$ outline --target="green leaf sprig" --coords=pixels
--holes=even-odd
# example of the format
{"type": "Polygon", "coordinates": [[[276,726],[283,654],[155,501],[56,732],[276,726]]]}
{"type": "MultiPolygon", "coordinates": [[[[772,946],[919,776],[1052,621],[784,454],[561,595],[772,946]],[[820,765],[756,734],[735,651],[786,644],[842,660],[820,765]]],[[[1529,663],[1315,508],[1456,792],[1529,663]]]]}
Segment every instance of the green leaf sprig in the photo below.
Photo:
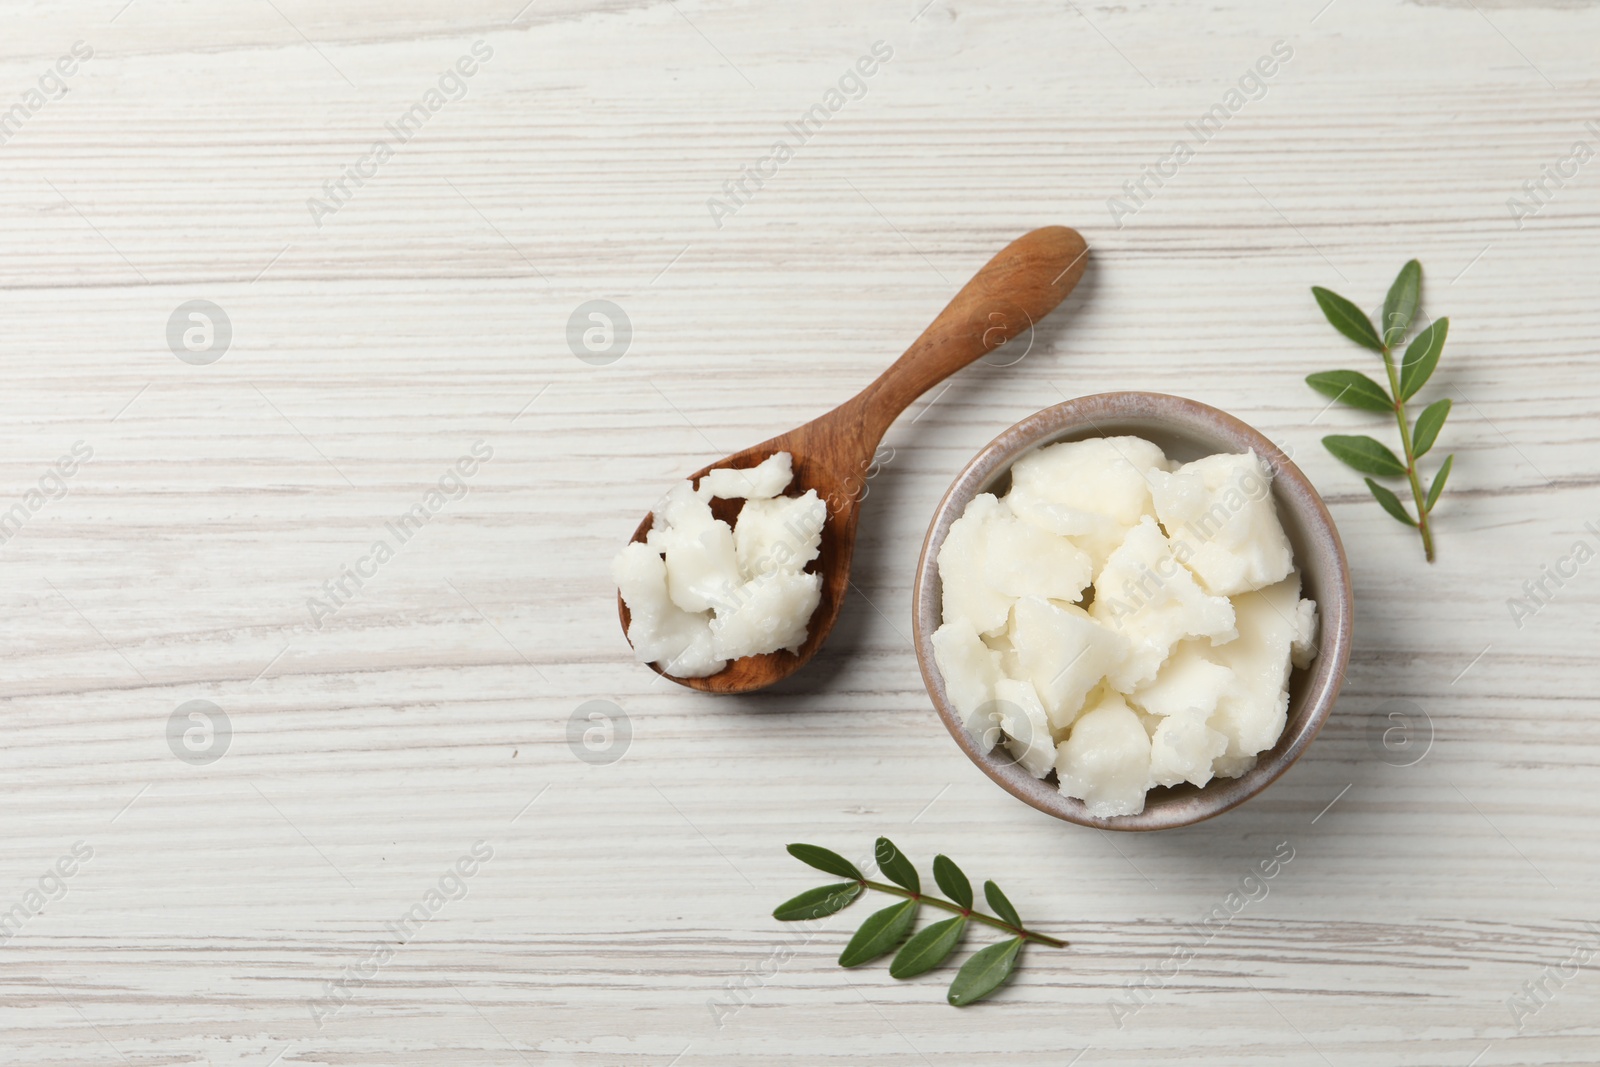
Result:
{"type": "Polygon", "coordinates": [[[867,879],[855,865],[837,853],[811,844],[789,844],[787,851],[808,866],[848,880],[807,890],[776,908],[773,917],[784,922],[815,919],[840,911],[869,889],[905,899],[870,915],[847,944],[838,961],[843,967],[857,967],[900,947],[889,967],[891,977],[904,980],[928,972],[943,963],[958,947],[969,923],[980,923],[1006,932],[1010,938],[976,952],[958,971],[947,993],[948,1003],[960,1007],[982,1000],[1005,984],[1014,972],[1024,943],[1030,941],[1064,948],[1068,943],[1025,928],[1015,908],[993,881],[984,882],[984,895],[995,916],[975,911],[973,890],[967,876],[944,854],[934,857],[934,879],[949,900],[923,893],[917,869],[886,837],[876,841],[875,858],[880,871],[893,885],[867,879]],[[954,917],[928,925],[906,940],[923,905],[954,913],[954,917]]]}
{"type": "Polygon", "coordinates": [[[1364,435],[1328,435],[1321,440],[1331,454],[1364,475],[1407,477],[1416,511],[1414,518],[1395,492],[1367,477],[1365,483],[1376,500],[1395,520],[1418,529],[1427,562],[1435,560],[1430,517],[1452,468],[1453,454],[1446,457],[1424,493],[1417,461],[1433,447],[1452,406],[1447,397],[1428,405],[1411,425],[1405,407],[1435,371],[1449,330],[1449,318],[1439,318],[1420,331],[1407,347],[1397,365],[1394,352],[1410,332],[1420,301],[1422,274],[1420,263],[1415,258],[1404,265],[1389,290],[1383,306],[1381,333],[1357,305],[1326,288],[1312,287],[1312,293],[1328,321],[1343,335],[1381,356],[1389,388],[1354,370],[1324,371],[1307,376],[1307,384],[1338,402],[1363,410],[1394,415],[1400,432],[1404,461],[1378,440],[1364,435]]]}

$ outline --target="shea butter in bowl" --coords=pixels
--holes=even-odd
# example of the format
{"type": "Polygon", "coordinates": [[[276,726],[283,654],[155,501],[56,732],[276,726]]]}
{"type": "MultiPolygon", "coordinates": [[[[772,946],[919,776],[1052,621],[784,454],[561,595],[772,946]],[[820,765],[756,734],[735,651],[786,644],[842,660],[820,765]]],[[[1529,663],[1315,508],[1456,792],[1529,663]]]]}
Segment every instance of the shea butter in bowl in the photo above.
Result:
{"type": "Polygon", "coordinates": [[[1351,647],[1352,601],[1347,562],[1332,518],[1310,482],[1271,440],[1221,410],[1176,396],[1132,392],[1086,396],[1042,411],[1008,429],[980,452],[957,477],[936,510],[918,563],[913,605],[917,657],[933,704],[957,743],[987,775],[1018,798],[1063,820],[1105,829],[1154,830],[1192,824],[1231,809],[1268,787],[1301,755],[1326,720],[1341,685],[1351,647]]]}

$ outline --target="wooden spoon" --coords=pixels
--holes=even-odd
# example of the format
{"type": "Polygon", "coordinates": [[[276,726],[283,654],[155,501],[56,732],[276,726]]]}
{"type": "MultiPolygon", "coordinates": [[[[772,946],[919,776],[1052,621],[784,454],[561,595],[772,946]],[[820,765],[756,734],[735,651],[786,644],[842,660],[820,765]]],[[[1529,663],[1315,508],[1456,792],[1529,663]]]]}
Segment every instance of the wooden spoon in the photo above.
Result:
{"type": "MultiPolygon", "coordinates": [[[[913,401],[937,383],[1032,327],[1070,293],[1084,273],[1087,244],[1078,232],[1058,225],[1034,230],[1011,242],[970,280],[897,361],[857,395],[830,412],[794,430],[717,461],[689,476],[695,482],[714,468],[750,468],[782,450],[792,454],[794,478],[786,493],[794,496],[813,488],[828,507],[819,556],[808,568],[822,574],[821,601],[809,621],[808,638],[797,654],[783,651],[734,659],[720,672],[701,678],[679,678],[654,669],[681,685],[716,694],[746,693],[769,686],[795,672],[817,653],[837,619],[847,587],[861,500],[876,449],[888,427],[913,401]]],[[[713,500],[716,517],[732,523],[742,500],[713,500]]],[[[632,538],[644,542],[654,518],[648,514],[632,538]]],[[[619,594],[619,612],[625,634],[631,617],[619,594]]]]}

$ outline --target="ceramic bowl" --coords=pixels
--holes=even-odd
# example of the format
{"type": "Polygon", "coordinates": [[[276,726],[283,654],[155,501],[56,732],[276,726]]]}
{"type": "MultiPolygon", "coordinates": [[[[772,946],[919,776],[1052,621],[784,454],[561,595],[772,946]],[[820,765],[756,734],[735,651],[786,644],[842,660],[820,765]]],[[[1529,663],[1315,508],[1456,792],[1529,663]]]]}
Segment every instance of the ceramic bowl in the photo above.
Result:
{"type": "Polygon", "coordinates": [[[1260,432],[1224,412],[1189,399],[1156,393],[1120,392],[1082,397],[1044,410],[1012,426],[980,451],[955,479],[935,511],[918,564],[913,594],[914,640],[922,675],[936,710],[958,745],[997,784],[1033,807],[1070,822],[1111,830],[1150,831],[1192,824],[1228,811],[1263,791],[1302,755],[1327,719],[1342,683],[1350,653],[1353,605],[1348,565],[1334,522],[1314,487],[1282,450],[1260,432]],[[1107,817],[1091,816],[1082,802],[1059,793],[1054,774],[1039,780],[1011,760],[1003,745],[983,754],[950,703],[933,654],[932,635],[941,622],[941,588],[936,559],[950,527],[974,497],[988,491],[1002,496],[1009,488],[1010,467],[1021,455],[1054,442],[1134,434],[1156,443],[1173,461],[1186,462],[1214,453],[1253,450],[1271,467],[1276,507],[1302,577],[1302,595],[1318,602],[1317,654],[1309,668],[1294,670],[1286,726],[1276,746],[1261,754],[1255,768],[1237,779],[1214,779],[1204,787],[1188,785],[1150,790],[1142,814],[1107,817]]]}

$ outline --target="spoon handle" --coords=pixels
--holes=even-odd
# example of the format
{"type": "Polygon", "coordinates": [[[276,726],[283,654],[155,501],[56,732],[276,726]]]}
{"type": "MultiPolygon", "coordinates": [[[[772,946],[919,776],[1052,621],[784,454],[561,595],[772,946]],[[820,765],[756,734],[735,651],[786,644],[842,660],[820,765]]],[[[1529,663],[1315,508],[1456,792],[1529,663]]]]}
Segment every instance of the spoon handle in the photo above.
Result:
{"type": "Polygon", "coordinates": [[[861,413],[874,443],[909,404],[940,381],[1013,338],[1026,333],[1070,293],[1084,272],[1088,247],[1081,235],[1068,227],[1052,226],[1034,230],[1012,241],[977,272],[896,362],[860,394],[861,413]]]}

